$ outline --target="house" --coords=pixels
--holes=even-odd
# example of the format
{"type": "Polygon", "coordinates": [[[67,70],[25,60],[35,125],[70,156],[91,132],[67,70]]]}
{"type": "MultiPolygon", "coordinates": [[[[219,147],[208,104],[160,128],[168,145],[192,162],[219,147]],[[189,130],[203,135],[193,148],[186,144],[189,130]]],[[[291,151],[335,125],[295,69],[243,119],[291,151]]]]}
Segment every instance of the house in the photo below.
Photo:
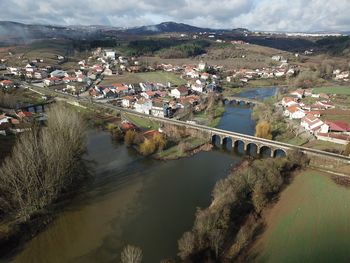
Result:
{"type": "Polygon", "coordinates": [[[198,64],[198,70],[201,71],[205,71],[207,68],[207,63],[206,63],[202,61],[198,64]]]}
{"type": "Polygon", "coordinates": [[[188,94],[188,88],[184,86],[182,86],[171,90],[171,96],[175,97],[176,98],[180,98],[182,96],[187,96],[188,94]]]}
{"type": "Polygon", "coordinates": [[[316,136],[317,139],[320,140],[327,141],[339,144],[346,145],[350,142],[350,136],[345,134],[331,133],[317,133],[316,136]]]}
{"type": "Polygon", "coordinates": [[[116,56],[116,52],[112,50],[105,50],[104,52],[104,56],[105,58],[115,60],[116,56]]]}
{"type": "Polygon", "coordinates": [[[204,85],[202,84],[198,84],[196,83],[191,85],[191,89],[196,92],[202,93],[206,90],[204,90],[204,85]]]}
{"type": "Polygon", "coordinates": [[[106,76],[110,76],[114,74],[113,73],[111,69],[107,68],[106,68],[102,74],[106,76]]]}
{"type": "Polygon", "coordinates": [[[297,98],[302,99],[304,96],[305,91],[303,89],[300,89],[290,92],[290,95],[296,96],[297,98]]]}
{"type": "Polygon", "coordinates": [[[0,85],[2,88],[9,89],[13,87],[14,85],[13,81],[9,80],[2,80],[1,82],[0,80],[0,85]]]}
{"type": "Polygon", "coordinates": [[[68,75],[66,71],[60,70],[56,70],[50,73],[51,78],[52,77],[57,78],[61,78],[68,77],[68,75]]]}
{"type": "Polygon", "coordinates": [[[317,105],[318,105],[326,109],[334,109],[335,107],[331,102],[327,101],[319,101],[314,104],[317,105]]]}
{"type": "Polygon", "coordinates": [[[340,121],[327,121],[325,122],[329,127],[329,131],[332,132],[345,133],[350,134],[350,125],[347,123],[340,121]]]}
{"type": "Polygon", "coordinates": [[[43,80],[45,81],[43,81],[45,85],[45,86],[49,86],[61,84],[62,82],[63,81],[59,78],[55,77],[52,77],[48,78],[43,80]]]}
{"type": "Polygon", "coordinates": [[[167,104],[166,104],[162,101],[158,99],[154,99],[152,104],[151,113],[153,116],[160,117],[166,117],[166,114],[167,104]]]}
{"type": "Polygon", "coordinates": [[[314,116],[310,114],[308,114],[303,118],[301,122],[301,126],[303,127],[310,132],[310,133],[315,134],[318,132],[323,133],[328,133],[330,127],[321,120],[314,116]]]}
{"type": "Polygon", "coordinates": [[[141,92],[141,96],[147,99],[151,99],[155,97],[156,97],[157,93],[153,91],[147,91],[142,93],[141,92]]]}
{"type": "Polygon", "coordinates": [[[302,109],[297,106],[293,106],[289,107],[285,110],[284,115],[290,118],[291,119],[300,119],[304,118],[306,114],[305,113],[302,109]]]}
{"type": "Polygon", "coordinates": [[[298,105],[297,99],[295,98],[289,97],[285,97],[282,99],[282,103],[281,103],[283,107],[289,107],[298,105]]]}
{"type": "Polygon", "coordinates": [[[144,99],[146,98],[140,98],[134,105],[135,111],[146,114],[150,114],[151,113],[152,105],[152,101],[150,100],[144,99]]]}
{"type": "Polygon", "coordinates": [[[200,77],[200,78],[204,80],[208,80],[210,76],[210,74],[208,73],[202,73],[200,77]]]}
{"type": "Polygon", "coordinates": [[[127,85],[118,83],[116,83],[111,85],[115,90],[116,93],[120,95],[118,96],[123,96],[128,94],[129,92],[129,87],[127,85]]]}
{"type": "Polygon", "coordinates": [[[122,103],[122,107],[127,108],[131,108],[136,99],[134,97],[130,96],[125,96],[124,98],[123,96],[122,103]]]}
{"type": "Polygon", "coordinates": [[[6,116],[5,114],[1,114],[0,117],[0,124],[6,123],[10,123],[9,122],[11,118],[11,117],[6,116]]]}

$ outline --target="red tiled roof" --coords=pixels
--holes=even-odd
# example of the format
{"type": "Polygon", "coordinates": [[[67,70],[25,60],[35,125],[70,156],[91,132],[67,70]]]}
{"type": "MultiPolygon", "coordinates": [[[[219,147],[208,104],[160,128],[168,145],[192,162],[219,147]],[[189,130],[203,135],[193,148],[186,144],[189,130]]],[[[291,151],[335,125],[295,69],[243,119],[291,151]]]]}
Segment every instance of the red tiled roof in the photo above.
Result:
{"type": "Polygon", "coordinates": [[[333,131],[346,132],[350,131],[350,125],[344,122],[338,121],[326,121],[326,124],[329,125],[330,129],[331,130],[333,131]]]}

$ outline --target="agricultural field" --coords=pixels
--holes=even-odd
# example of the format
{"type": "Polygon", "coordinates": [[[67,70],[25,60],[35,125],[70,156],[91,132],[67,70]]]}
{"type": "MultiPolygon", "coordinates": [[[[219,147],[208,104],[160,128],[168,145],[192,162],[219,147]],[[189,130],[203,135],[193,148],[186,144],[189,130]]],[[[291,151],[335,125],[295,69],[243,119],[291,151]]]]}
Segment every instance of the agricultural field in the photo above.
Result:
{"type": "Polygon", "coordinates": [[[319,150],[335,152],[340,153],[345,150],[345,145],[338,144],[326,141],[317,140],[313,140],[313,141],[306,143],[308,144],[302,145],[305,147],[319,150]]]}
{"type": "Polygon", "coordinates": [[[158,71],[154,72],[140,73],[125,73],[122,75],[105,77],[101,84],[104,85],[109,85],[115,83],[122,83],[131,84],[143,82],[156,82],[163,83],[165,84],[169,82],[173,85],[185,85],[186,81],[180,78],[180,76],[173,73],[164,72],[158,71]]]}
{"type": "Polygon", "coordinates": [[[350,189],[338,185],[331,179],[329,175],[313,170],[308,170],[296,176],[293,182],[282,194],[278,202],[266,215],[267,225],[264,232],[250,251],[251,262],[350,262],[350,255],[348,249],[350,245],[350,223],[349,219],[350,209],[350,189]]]}
{"type": "Polygon", "coordinates": [[[314,89],[314,91],[313,92],[318,94],[319,93],[333,94],[342,95],[350,95],[350,86],[336,86],[334,87],[323,87],[314,89]]]}

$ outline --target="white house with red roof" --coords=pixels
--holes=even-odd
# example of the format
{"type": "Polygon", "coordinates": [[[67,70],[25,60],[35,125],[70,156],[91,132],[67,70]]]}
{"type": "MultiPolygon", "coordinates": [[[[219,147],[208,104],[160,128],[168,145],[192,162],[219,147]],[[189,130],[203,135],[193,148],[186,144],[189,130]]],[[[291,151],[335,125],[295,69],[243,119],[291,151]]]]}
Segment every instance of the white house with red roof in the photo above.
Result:
{"type": "Polygon", "coordinates": [[[179,98],[183,96],[187,96],[188,94],[188,88],[184,86],[182,86],[171,90],[171,96],[176,97],[174,98],[179,98]]]}
{"type": "Polygon", "coordinates": [[[283,107],[288,107],[295,106],[299,105],[296,98],[290,97],[285,97],[283,98],[281,103],[283,107]]]}
{"type": "Polygon", "coordinates": [[[284,113],[285,116],[290,118],[291,119],[300,119],[304,118],[306,114],[305,113],[300,107],[296,106],[291,106],[286,109],[284,113]]]}
{"type": "Polygon", "coordinates": [[[317,132],[324,133],[328,133],[329,129],[329,126],[323,122],[323,121],[316,117],[310,114],[308,114],[303,118],[301,122],[301,126],[305,128],[308,131],[313,134],[316,134],[317,132]]]}
{"type": "Polygon", "coordinates": [[[297,90],[290,92],[290,95],[296,96],[297,98],[302,99],[304,96],[305,91],[302,89],[297,89],[297,90]]]}

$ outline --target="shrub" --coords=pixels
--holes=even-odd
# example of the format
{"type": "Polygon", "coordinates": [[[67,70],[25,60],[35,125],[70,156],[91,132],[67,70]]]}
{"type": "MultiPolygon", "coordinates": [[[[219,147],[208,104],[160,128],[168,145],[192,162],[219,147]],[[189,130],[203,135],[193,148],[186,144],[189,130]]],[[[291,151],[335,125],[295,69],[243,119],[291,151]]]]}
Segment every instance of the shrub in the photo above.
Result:
{"type": "Polygon", "coordinates": [[[139,151],[142,155],[147,156],[153,154],[156,150],[156,145],[154,141],[146,139],[143,143],[141,143],[139,147],[139,151]]]}
{"type": "Polygon", "coordinates": [[[135,143],[137,134],[138,133],[132,130],[128,130],[125,135],[124,138],[124,140],[125,144],[131,146],[129,145],[135,144],[135,143]]]}

